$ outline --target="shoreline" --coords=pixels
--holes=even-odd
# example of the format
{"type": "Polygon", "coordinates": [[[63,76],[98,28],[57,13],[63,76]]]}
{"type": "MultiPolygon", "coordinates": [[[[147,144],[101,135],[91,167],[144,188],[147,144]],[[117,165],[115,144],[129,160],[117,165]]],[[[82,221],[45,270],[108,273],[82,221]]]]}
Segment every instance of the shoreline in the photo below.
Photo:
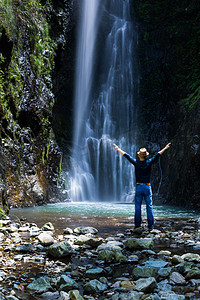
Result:
{"type": "Polygon", "coordinates": [[[74,228],[67,228],[58,234],[50,221],[40,228],[35,224],[24,221],[14,222],[9,219],[0,221],[1,259],[0,270],[0,287],[1,299],[8,299],[12,300],[23,299],[35,300],[46,299],[110,299],[114,300],[127,299],[200,299],[200,245],[200,233],[198,219],[156,219],[155,228],[149,232],[145,226],[145,220],[141,229],[135,230],[126,226],[118,226],[115,232],[103,234],[93,227],[87,226],[81,226],[74,228]]]}

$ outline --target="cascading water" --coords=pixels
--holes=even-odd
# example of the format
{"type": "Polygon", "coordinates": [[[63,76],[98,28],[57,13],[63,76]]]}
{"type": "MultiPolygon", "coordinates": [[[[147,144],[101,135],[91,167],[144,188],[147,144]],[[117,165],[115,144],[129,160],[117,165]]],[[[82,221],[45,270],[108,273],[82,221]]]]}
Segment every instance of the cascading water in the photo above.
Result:
{"type": "Polygon", "coordinates": [[[114,201],[129,202],[133,200],[134,186],[134,167],[124,159],[118,152],[113,149],[113,143],[115,143],[129,153],[135,154],[136,134],[136,114],[134,106],[134,98],[137,94],[138,90],[138,78],[137,65],[134,61],[134,49],[137,39],[130,16],[129,0],[82,0],[82,19],[80,25],[80,33],[78,46],[77,59],[76,91],[75,96],[74,136],[71,165],[71,201],[114,201]]]}

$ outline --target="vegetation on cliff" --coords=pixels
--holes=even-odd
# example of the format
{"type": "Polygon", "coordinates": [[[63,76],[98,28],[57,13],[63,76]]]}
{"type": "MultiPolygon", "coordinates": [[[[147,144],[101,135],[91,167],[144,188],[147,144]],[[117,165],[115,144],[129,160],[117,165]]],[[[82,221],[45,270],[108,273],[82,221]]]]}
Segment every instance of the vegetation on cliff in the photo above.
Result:
{"type": "Polygon", "coordinates": [[[54,100],[52,92],[52,71],[54,68],[54,60],[57,44],[55,39],[51,37],[50,33],[51,29],[51,17],[53,13],[53,9],[51,1],[46,1],[32,0],[28,1],[20,0],[1,0],[0,5],[0,120],[0,127],[1,149],[0,157],[1,185],[0,187],[2,202],[7,213],[8,207],[7,202],[9,201],[12,206],[25,206],[29,205],[42,204],[47,201],[55,195],[56,189],[57,176],[61,155],[54,141],[54,136],[51,123],[54,100]]]}

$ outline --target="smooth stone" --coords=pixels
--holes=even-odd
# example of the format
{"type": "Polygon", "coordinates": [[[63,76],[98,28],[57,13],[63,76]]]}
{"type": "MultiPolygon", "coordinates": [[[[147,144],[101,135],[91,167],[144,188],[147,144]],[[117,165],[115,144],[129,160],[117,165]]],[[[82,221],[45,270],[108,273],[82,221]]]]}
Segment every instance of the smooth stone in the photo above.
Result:
{"type": "Polygon", "coordinates": [[[200,262],[200,256],[199,254],[191,253],[187,253],[181,256],[181,257],[184,261],[193,262],[200,262]]]}
{"type": "Polygon", "coordinates": [[[60,242],[59,242],[52,244],[54,245],[49,246],[48,251],[49,255],[51,255],[51,256],[59,258],[64,257],[70,256],[73,252],[73,250],[71,246],[68,242],[64,241],[60,242]]]}
{"type": "Polygon", "coordinates": [[[94,268],[87,270],[85,273],[86,277],[91,278],[89,279],[94,279],[98,278],[104,274],[104,270],[101,268],[94,268]]]}
{"type": "Polygon", "coordinates": [[[160,255],[163,256],[161,255],[166,256],[170,256],[171,254],[171,252],[166,250],[162,250],[157,253],[158,257],[160,255]]]}
{"type": "Polygon", "coordinates": [[[102,283],[96,279],[90,281],[84,285],[84,291],[87,293],[95,294],[101,292],[105,291],[107,287],[107,285],[102,283]]]}
{"type": "Polygon", "coordinates": [[[125,243],[125,247],[131,250],[140,249],[138,250],[147,249],[153,249],[154,245],[153,239],[151,238],[131,238],[127,239],[125,243]]]}
{"type": "Polygon", "coordinates": [[[79,234],[97,234],[98,232],[99,231],[95,228],[91,227],[78,227],[74,229],[74,233],[79,234]]]}
{"type": "Polygon", "coordinates": [[[43,246],[49,246],[53,244],[54,242],[54,238],[50,235],[44,232],[40,234],[39,233],[38,239],[43,246]]]}
{"type": "Polygon", "coordinates": [[[135,285],[136,284],[134,284],[131,282],[127,280],[123,281],[122,281],[120,285],[122,287],[126,289],[127,290],[133,290],[133,289],[135,285]]]}
{"type": "Polygon", "coordinates": [[[166,267],[168,264],[169,263],[165,261],[160,259],[153,259],[153,258],[145,262],[145,266],[148,267],[150,267],[158,269],[166,267]]]}
{"type": "Polygon", "coordinates": [[[70,299],[73,300],[83,300],[83,298],[80,294],[78,290],[73,290],[69,292],[70,299]]]}
{"type": "Polygon", "coordinates": [[[143,279],[145,278],[137,279],[139,280],[135,281],[135,285],[134,289],[138,291],[144,292],[145,293],[149,293],[154,291],[157,287],[157,283],[154,277],[151,277],[147,278],[143,279]]]}
{"type": "Polygon", "coordinates": [[[68,227],[64,229],[64,234],[70,234],[68,235],[73,234],[73,230],[70,228],[68,227]]]}
{"type": "Polygon", "coordinates": [[[177,285],[184,285],[186,284],[186,280],[185,279],[181,274],[177,272],[172,272],[174,273],[171,273],[170,277],[170,281],[171,281],[177,285]]]}
{"type": "Polygon", "coordinates": [[[181,256],[177,255],[174,255],[171,260],[172,263],[174,264],[178,264],[184,261],[181,256]]]}
{"type": "Polygon", "coordinates": [[[71,290],[77,289],[78,287],[78,283],[74,280],[68,276],[66,275],[61,275],[61,276],[57,282],[58,289],[61,291],[63,291],[67,292],[71,290]]]}
{"type": "Polygon", "coordinates": [[[54,227],[52,223],[51,222],[47,222],[49,223],[44,224],[42,228],[43,231],[54,231],[54,227]]]}
{"type": "Polygon", "coordinates": [[[81,235],[77,237],[74,243],[76,245],[83,245],[85,244],[96,248],[97,247],[103,243],[103,239],[89,236],[85,235],[81,235]]]}
{"type": "Polygon", "coordinates": [[[44,293],[51,289],[50,278],[46,276],[45,277],[41,277],[35,280],[27,286],[27,290],[29,290],[36,293],[44,293]]]}

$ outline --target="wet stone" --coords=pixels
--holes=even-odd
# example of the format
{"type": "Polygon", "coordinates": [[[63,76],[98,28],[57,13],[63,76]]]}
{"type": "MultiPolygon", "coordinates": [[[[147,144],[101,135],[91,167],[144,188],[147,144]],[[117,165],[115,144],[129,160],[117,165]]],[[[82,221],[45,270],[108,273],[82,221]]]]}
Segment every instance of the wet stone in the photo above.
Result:
{"type": "Polygon", "coordinates": [[[57,283],[57,286],[60,291],[64,291],[67,292],[71,290],[79,288],[78,287],[78,283],[74,280],[68,276],[64,275],[61,275],[61,276],[57,283]]]}
{"type": "Polygon", "coordinates": [[[106,291],[107,285],[102,283],[96,279],[90,281],[84,285],[84,291],[87,293],[95,294],[96,293],[103,292],[105,289],[106,291]]]}
{"type": "Polygon", "coordinates": [[[186,280],[185,279],[181,274],[177,272],[173,272],[170,276],[170,281],[171,281],[177,285],[184,285],[186,284],[186,280]]]}
{"type": "Polygon", "coordinates": [[[101,277],[104,273],[104,270],[101,268],[93,268],[88,270],[87,270],[85,274],[85,276],[91,279],[99,278],[100,275],[101,277]]]}
{"type": "Polygon", "coordinates": [[[129,238],[131,239],[127,239],[125,243],[126,248],[127,248],[131,250],[140,249],[138,250],[147,249],[152,249],[154,247],[154,243],[152,238],[129,238]]]}
{"type": "Polygon", "coordinates": [[[147,293],[152,292],[157,288],[157,283],[154,277],[150,277],[148,278],[137,279],[139,280],[135,281],[135,285],[134,290],[135,290],[147,293]]]}
{"type": "Polygon", "coordinates": [[[83,300],[83,298],[80,294],[78,290],[73,290],[69,292],[70,299],[73,300],[83,300]]]}
{"type": "Polygon", "coordinates": [[[133,269],[132,275],[134,279],[145,278],[153,277],[157,277],[158,270],[157,269],[157,268],[142,266],[137,266],[137,267],[133,269]]]}

